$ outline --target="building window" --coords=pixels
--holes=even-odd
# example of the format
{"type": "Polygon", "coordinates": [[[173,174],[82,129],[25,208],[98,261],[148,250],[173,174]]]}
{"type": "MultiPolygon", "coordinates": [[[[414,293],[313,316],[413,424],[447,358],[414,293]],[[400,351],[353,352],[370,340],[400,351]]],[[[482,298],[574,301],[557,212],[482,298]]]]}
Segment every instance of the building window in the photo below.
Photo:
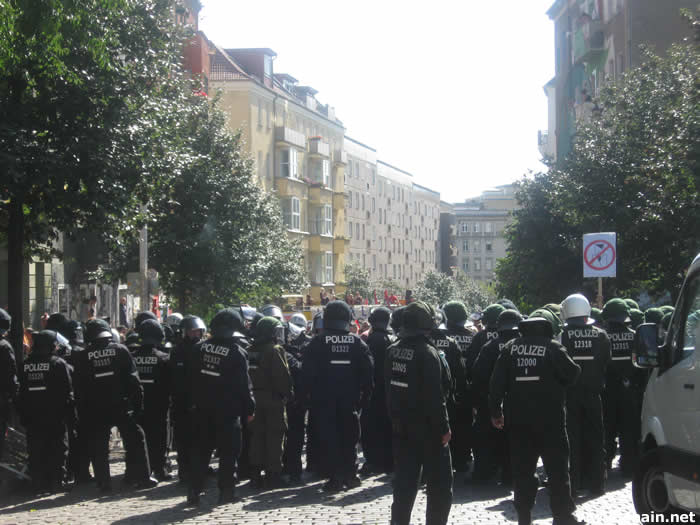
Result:
{"type": "Polygon", "coordinates": [[[485,269],[488,270],[493,270],[493,259],[491,258],[486,258],[485,261],[485,269]]]}
{"type": "Polygon", "coordinates": [[[377,263],[376,254],[373,254],[372,257],[372,267],[376,272],[377,267],[377,263]]]}
{"type": "Polygon", "coordinates": [[[492,252],[493,245],[492,241],[486,241],[485,244],[485,250],[488,252],[492,252]]]}
{"type": "Polygon", "coordinates": [[[365,224],[362,224],[362,240],[365,240],[365,232],[366,232],[365,228],[365,224]]]}
{"type": "Polygon", "coordinates": [[[324,270],[324,274],[325,282],[329,283],[333,281],[333,252],[325,252],[324,257],[325,261],[324,270]]]}
{"type": "Polygon", "coordinates": [[[298,163],[297,150],[293,148],[282,149],[280,156],[280,173],[281,177],[298,179],[298,163]]]}
{"type": "Polygon", "coordinates": [[[353,173],[353,162],[350,158],[348,161],[348,165],[347,174],[350,178],[351,177],[353,173]]]}
{"type": "Polygon", "coordinates": [[[481,248],[481,244],[479,239],[475,239],[473,242],[473,251],[476,252],[480,252],[481,248]]]}
{"type": "Polygon", "coordinates": [[[469,223],[463,222],[461,223],[460,224],[460,232],[463,233],[468,233],[469,231],[469,223]]]}
{"type": "Polygon", "coordinates": [[[361,197],[361,208],[364,212],[365,208],[365,198],[363,194],[361,197]]]}
{"type": "Polygon", "coordinates": [[[480,223],[474,223],[473,226],[473,232],[475,233],[479,233],[481,230],[480,223]]]}
{"type": "Polygon", "coordinates": [[[371,168],[371,177],[372,185],[375,185],[376,183],[376,172],[375,168],[371,168]]]}
{"type": "Polygon", "coordinates": [[[301,223],[300,218],[300,200],[295,197],[290,197],[292,198],[282,200],[284,222],[286,227],[292,230],[299,231],[301,223]]]}
{"type": "Polygon", "coordinates": [[[323,209],[323,220],[322,235],[332,235],[332,205],[324,205],[322,209],[323,209]]]}
{"type": "Polygon", "coordinates": [[[348,222],[348,236],[351,240],[353,237],[353,224],[352,222],[348,222]]]}
{"type": "Polygon", "coordinates": [[[355,227],[356,237],[359,241],[360,239],[360,224],[358,223],[356,223],[355,227]]]}
{"type": "Polygon", "coordinates": [[[352,191],[349,191],[348,194],[348,200],[349,208],[351,209],[353,206],[353,195],[352,191]]]}
{"type": "Polygon", "coordinates": [[[382,222],[382,210],[380,207],[379,212],[379,223],[381,226],[382,222]]]}
{"type": "Polygon", "coordinates": [[[258,128],[262,128],[262,120],[263,122],[262,113],[262,103],[261,99],[258,99],[257,104],[257,122],[258,128]]]}
{"type": "Polygon", "coordinates": [[[379,249],[382,250],[383,250],[383,239],[381,236],[379,239],[379,249]]]}
{"type": "Polygon", "coordinates": [[[265,164],[266,178],[271,178],[271,173],[270,154],[266,152],[265,164]]]}
{"type": "Polygon", "coordinates": [[[355,192],[355,208],[358,209],[359,209],[360,205],[359,193],[357,192],[355,192]]]}
{"type": "Polygon", "coordinates": [[[376,209],[376,200],[373,196],[372,201],[372,205],[371,209],[372,213],[375,213],[376,209]]]}
{"type": "Polygon", "coordinates": [[[484,232],[487,233],[492,233],[493,231],[493,227],[492,223],[488,222],[484,224],[484,232]]]}
{"type": "Polygon", "coordinates": [[[268,104],[265,105],[266,119],[266,128],[269,132],[270,128],[270,124],[271,118],[270,119],[271,113],[270,108],[268,104]]]}
{"type": "Polygon", "coordinates": [[[477,272],[481,271],[481,259],[474,259],[474,271],[478,271],[477,272]]]}
{"type": "Polygon", "coordinates": [[[262,155],[262,151],[258,151],[257,160],[257,173],[259,178],[262,178],[263,174],[263,168],[262,161],[263,157],[262,155]]]}

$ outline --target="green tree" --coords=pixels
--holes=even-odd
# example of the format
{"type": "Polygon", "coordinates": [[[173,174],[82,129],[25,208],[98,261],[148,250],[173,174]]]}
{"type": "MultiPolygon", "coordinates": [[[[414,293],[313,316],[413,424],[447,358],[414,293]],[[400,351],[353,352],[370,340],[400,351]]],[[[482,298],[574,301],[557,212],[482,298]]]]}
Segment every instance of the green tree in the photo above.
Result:
{"type": "Polygon", "coordinates": [[[482,283],[470,278],[463,271],[458,271],[454,277],[458,293],[457,298],[463,302],[469,312],[477,312],[481,311],[489,305],[496,301],[496,297],[492,289],[486,286],[482,283]]]}
{"type": "Polygon", "coordinates": [[[515,213],[515,221],[508,231],[509,255],[496,268],[501,291],[524,304],[535,305],[560,300],[569,293],[587,288],[591,297],[593,284],[582,280],[582,233],[608,231],[617,231],[617,278],[605,280],[606,296],[644,289],[655,296],[668,291],[675,297],[687,266],[700,247],[700,183],[698,162],[700,158],[700,107],[697,94],[700,66],[697,41],[673,45],[664,58],[646,51],[643,64],[603,88],[597,101],[600,111],[589,123],[579,123],[573,150],[560,164],[524,183],[518,197],[523,208],[515,213]]]}
{"type": "Polygon", "coordinates": [[[299,245],[288,238],[281,218],[280,205],[275,197],[264,193],[256,184],[253,164],[241,150],[240,133],[233,134],[229,132],[217,97],[211,103],[205,98],[192,95],[180,110],[182,141],[190,152],[180,174],[153,204],[153,220],[150,224],[149,255],[151,263],[161,274],[161,284],[168,295],[175,297],[180,311],[205,314],[213,303],[230,304],[241,302],[259,304],[280,296],[284,291],[299,292],[307,285],[299,245]]]}
{"type": "Polygon", "coordinates": [[[346,291],[354,295],[359,292],[362,297],[373,300],[373,295],[375,288],[371,279],[369,271],[363,268],[361,265],[351,263],[345,265],[344,271],[345,273],[345,277],[346,291]]]}
{"type": "Polygon", "coordinates": [[[13,316],[12,330],[15,347],[21,349],[22,319],[22,269],[26,256],[50,252],[61,231],[77,237],[81,231],[96,230],[116,249],[125,246],[127,237],[135,233],[141,219],[141,205],[147,203],[151,192],[165,185],[166,174],[176,174],[178,157],[168,141],[168,126],[176,121],[174,108],[180,103],[169,88],[179,72],[181,35],[172,18],[172,0],[4,0],[0,5],[0,161],[4,178],[0,190],[0,229],[7,232],[9,272],[9,307],[13,316]]]}
{"type": "Polygon", "coordinates": [[[431,270],[425,274],[417,284],[413,294],[416,298],[434,306],[440,305],[452,300],[462,301],[470,312],[480,311],[489,304],[495,301],[495,297],[481,284],[470,278],[459,270],[453,277],[438,271],[431,270]]]}

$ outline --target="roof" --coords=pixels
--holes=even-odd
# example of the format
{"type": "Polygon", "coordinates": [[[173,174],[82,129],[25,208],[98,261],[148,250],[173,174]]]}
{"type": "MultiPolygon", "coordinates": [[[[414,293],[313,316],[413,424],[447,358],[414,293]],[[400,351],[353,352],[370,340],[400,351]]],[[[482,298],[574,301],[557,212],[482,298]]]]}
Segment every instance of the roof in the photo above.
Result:
{"type": "Polygon", "coordinates": [[[262,53],[269,56],[276,57],[278,56],[272,49],[268,48],[230,48],[225,50],[228,53],[244,53],[257,54],[262,53]]]}
{"type": "Polygon", "coordinates": [[[290,75],[285,73],[275,73],[274,75],[275,79],[281,80],[285,80],[290,82],[297,83],[298,81],[297,79],[290,75]]]}
{"type": "Polygon", "coordinates": [[[418,188],[419,189],[435,195],[439,197],[440,197],[440,193],[436,191],[421,185],[414,183],[413,184],[414,188],[418,188]]]}
{"type": "Polygon", "coordinates": [[[383,161],[379,160],[376,162],[383,165],[400,172],[411,177],[413,177],[414,176],[410,173],[394,166],[383,161]]]}
{"type": "Polygon", "coordinates": [[[358,141],[346,135],[345,134],[344,138],[358,145],[368,149],[374,152],[378,151],[376,149],[358,141]]]}
{"type": "Polygon", "coordinates": [[[567,0],[555,0],[551,7],[546,11],[548,17],[553,20],[557,17],[558,13],[562,8],[566,6],[567,0]]]}

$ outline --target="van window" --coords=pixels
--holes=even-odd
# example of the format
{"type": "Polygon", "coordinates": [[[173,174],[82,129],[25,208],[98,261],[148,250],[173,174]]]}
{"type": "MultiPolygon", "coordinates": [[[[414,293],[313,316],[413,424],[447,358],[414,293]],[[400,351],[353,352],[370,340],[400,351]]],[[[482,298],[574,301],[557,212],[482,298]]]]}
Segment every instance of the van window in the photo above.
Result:
{"type": "Polygon", "coordinates": [[[683,315],[681,316],[683,320],[683,326],[681,327],[680,334],[682,338],[678,347],[683,350],[680,354],[680,360],[684,359],[693,354],[695,350],[700,329],[700,275],[697,275],[690,283],[687,289],[686,301],[684,301],[683,315]]]}

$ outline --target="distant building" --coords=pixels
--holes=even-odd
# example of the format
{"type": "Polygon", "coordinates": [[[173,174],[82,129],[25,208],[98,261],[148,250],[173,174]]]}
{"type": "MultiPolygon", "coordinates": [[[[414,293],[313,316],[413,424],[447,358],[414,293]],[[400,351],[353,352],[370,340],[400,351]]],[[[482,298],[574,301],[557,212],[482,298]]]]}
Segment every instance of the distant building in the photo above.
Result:
{"type": "Polygon", "coordinates": [[[605,82],[614,81],[627,70],[639,66],[642,60],[640,45],[644,44],[653,47],[657,53],[662,54],[673,44],[692,34],[688,23],[680,17],[680,9],[685,8],[695,10],[698,5],[698,0],[556,0],[546,14],[554,21],[555,45],[555,77],[544,86],[545,93],[549,101],[548,108],[549,114],[548,131],[538,131],[538,145],[542,154],[555,160],[564,158],[570,151],[577,121],[589,119],[596,109],[593,100],[605,82]]]}
{"type": "Polygon", "coordinates": [[[514,184],[508,184],[485,192],[479,196],[461,203],[441,203],[441,271],[452,274],[459,269],[474,280],[490,283],[494,280],[496,261],[506,256],[507,248],[504,231],[511,219],[512,213],[517,207],[514,184]]]}

